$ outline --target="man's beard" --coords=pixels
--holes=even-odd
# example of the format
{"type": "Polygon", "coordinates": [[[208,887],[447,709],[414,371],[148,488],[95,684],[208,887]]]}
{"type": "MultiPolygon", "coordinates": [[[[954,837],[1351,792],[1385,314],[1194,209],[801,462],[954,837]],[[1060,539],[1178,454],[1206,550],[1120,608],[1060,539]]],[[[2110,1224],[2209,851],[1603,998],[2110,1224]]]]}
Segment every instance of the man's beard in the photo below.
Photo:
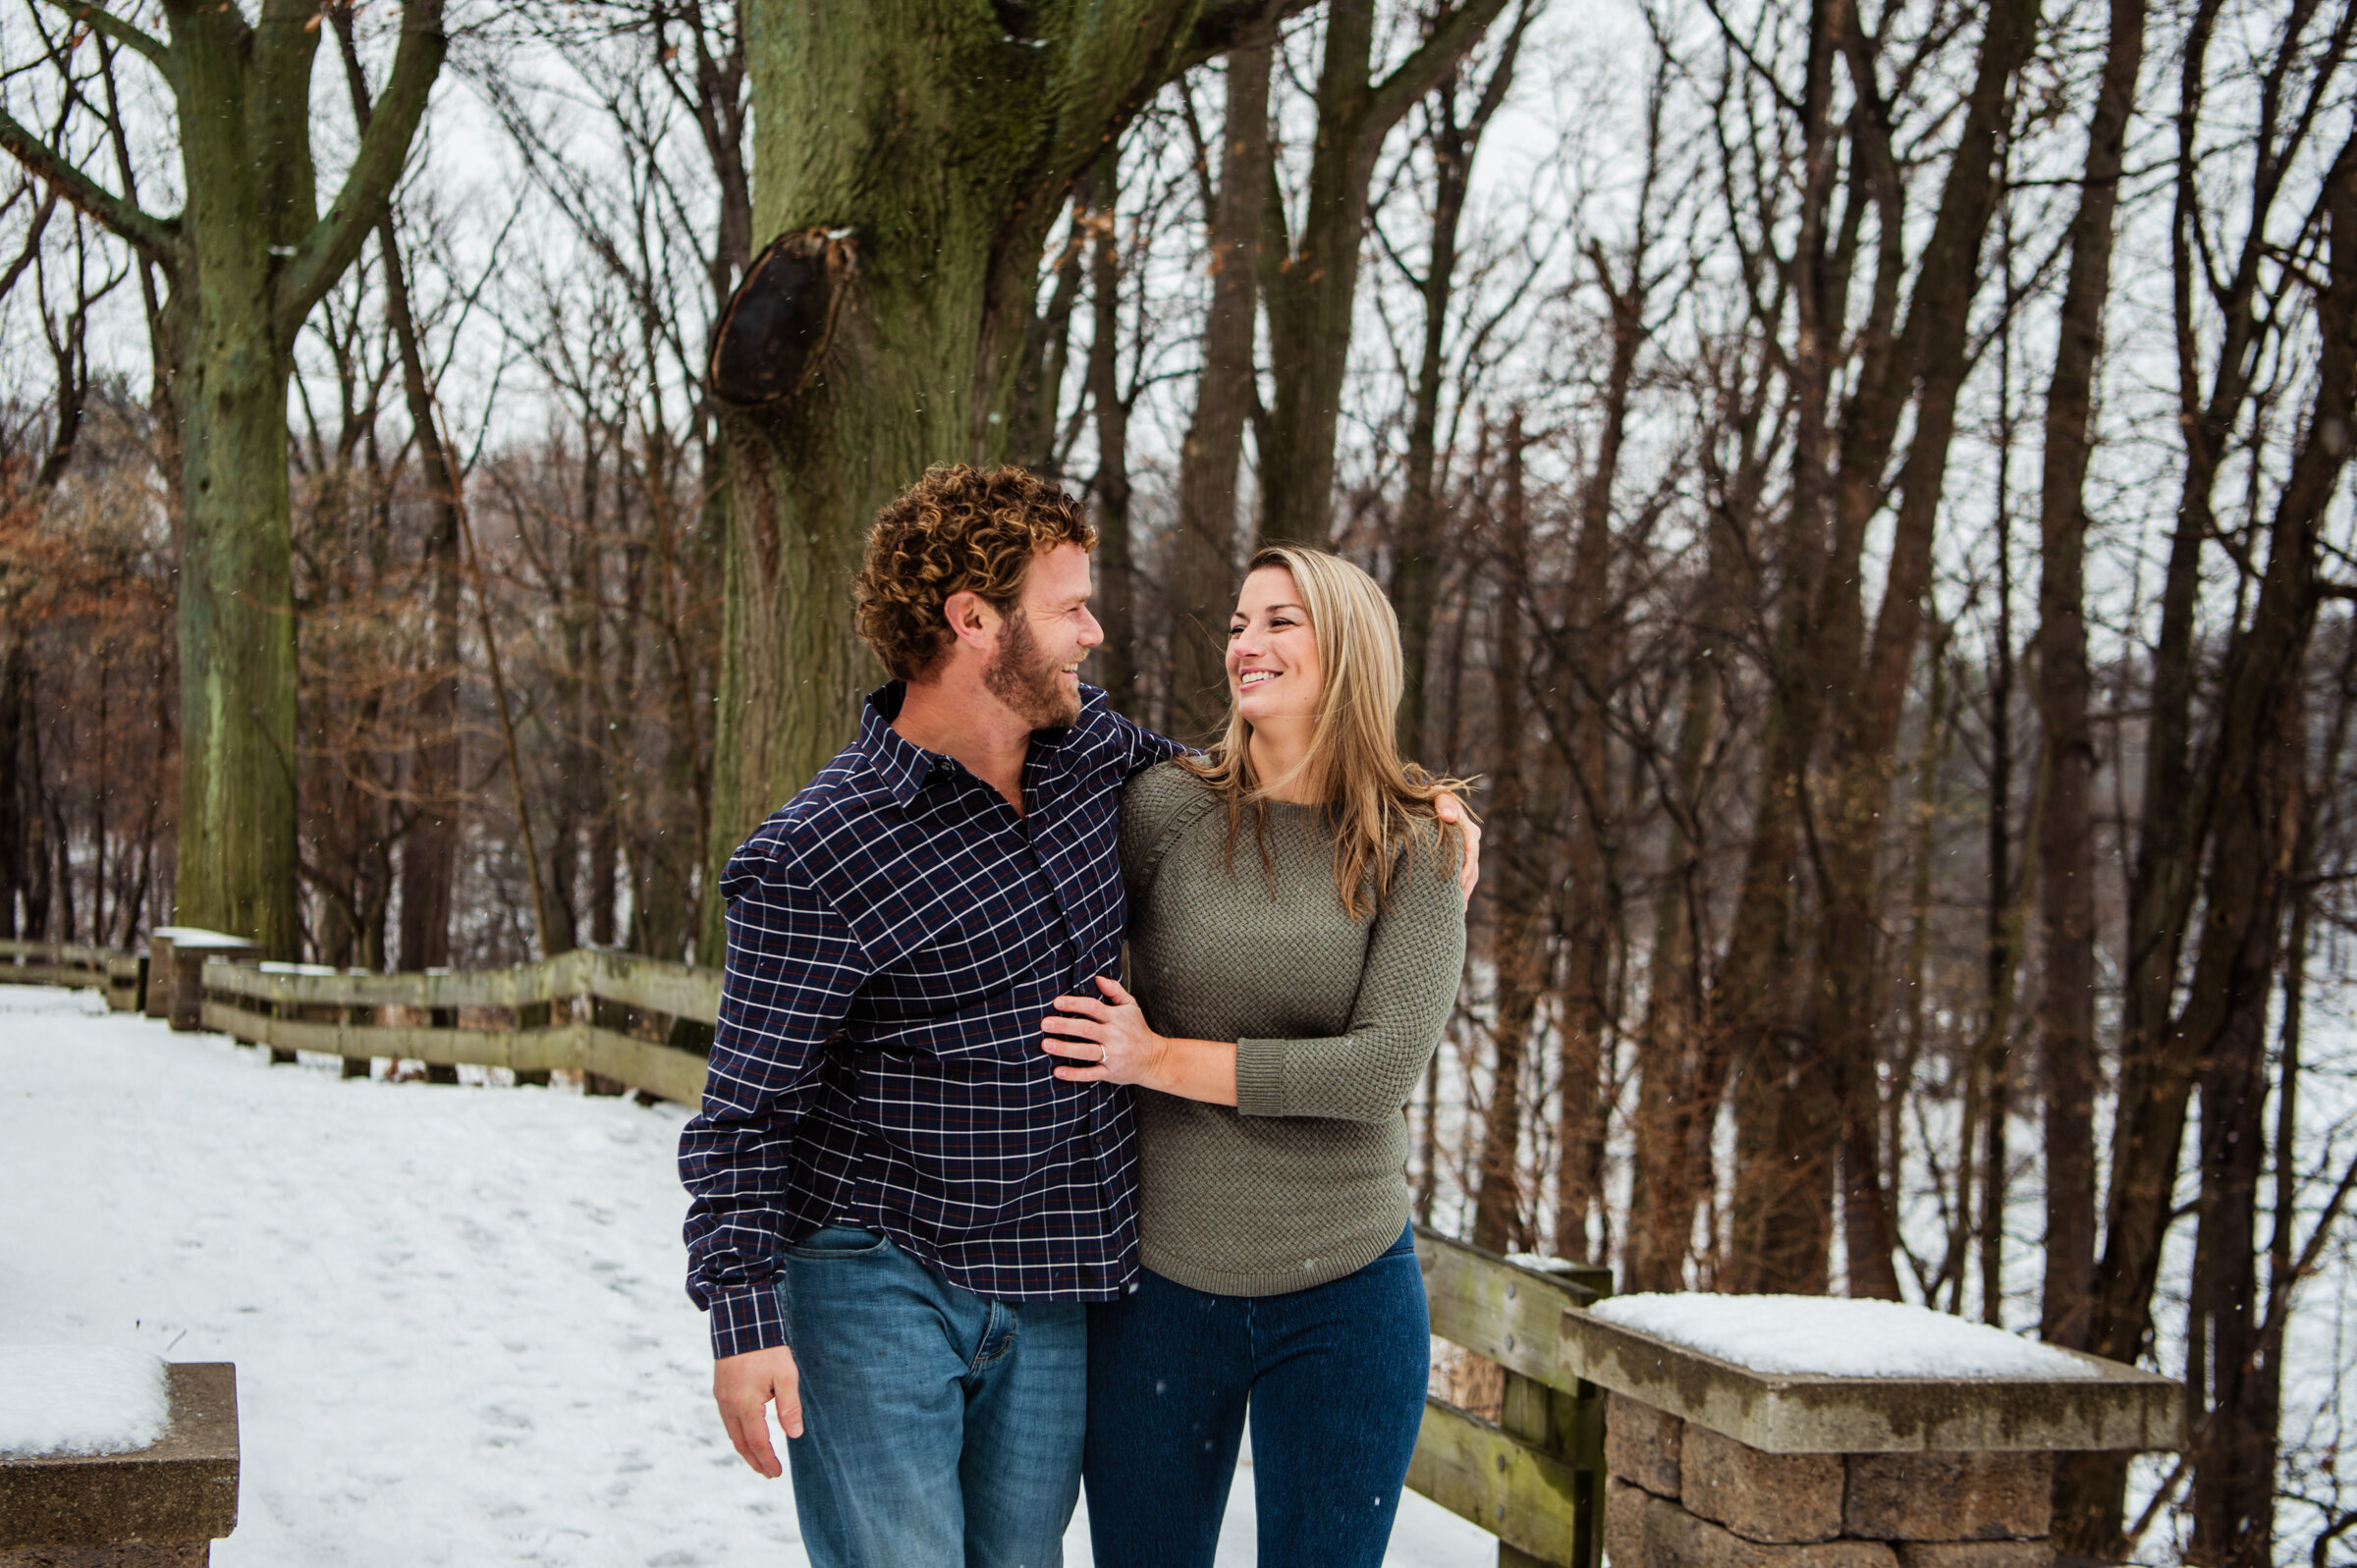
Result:
{"type": "Polygon", "coordinates": [[[1078,719],[1079,697],[1062,687],[1060,667],[1042,652],[1019,607],[1004,617],[998,648],[981,675],[986,689],[1034,729],[1069,726],[1078,719]]]}

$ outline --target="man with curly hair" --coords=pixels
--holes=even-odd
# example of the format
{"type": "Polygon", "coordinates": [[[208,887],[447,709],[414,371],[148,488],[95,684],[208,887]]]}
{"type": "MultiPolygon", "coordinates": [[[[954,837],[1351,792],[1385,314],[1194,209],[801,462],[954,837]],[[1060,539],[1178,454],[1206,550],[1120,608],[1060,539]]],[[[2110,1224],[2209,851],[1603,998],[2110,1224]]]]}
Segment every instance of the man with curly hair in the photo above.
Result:
{"type": "Polygon", "coordinates": [[[682,1136],[690,1296],[709,1313],[719,1412],[740,1456],[764,1477],[782,1473],[767,1428],[771,1403],[788,1437],[804,1547],[818,1568],[1041,1568],[1055,1564],[1079,1487],[1086,1381],[1085,1306],[1134,1289],[1138,1268],[1135,1133],[1124,1090],[1058,1079],[1038,1041],[1054,999],[1119,968],[1124,912],[1116,836],[1120,791],[1129,776],[1182,749],[1122,717],[1076,671],[1104,634],[1088,608],[1094,531],[1071,497],[1020,469],[938,466],[886,507],[875,521],[855,588],[857,628],[894,678],[867,698],[859,735],[738,850],[723,874],[729,950],[704,1104],[682,1136]]]}

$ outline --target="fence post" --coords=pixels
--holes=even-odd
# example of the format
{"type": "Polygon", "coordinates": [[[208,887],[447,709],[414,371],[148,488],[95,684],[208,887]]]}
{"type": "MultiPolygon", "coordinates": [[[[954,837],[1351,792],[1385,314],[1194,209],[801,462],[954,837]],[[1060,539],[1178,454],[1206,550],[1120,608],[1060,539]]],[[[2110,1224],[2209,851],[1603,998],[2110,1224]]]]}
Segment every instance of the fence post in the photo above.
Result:
{"type": "MultiPolygon", "coordinates": [[[[1577,1380],[1575,1392],[1562,1390],[1505,1367],[1500,1428],[1509,1435],[1563,1462],[1573,1473],[1575,1511],[1573,1557],[1564,1564],[1546,1560],[1500,1541],[1498,1568],[1601,1568],[1602,1515],[1605,1487],[1605,1391],[1585,1379],[1577,1380]]],[[[1612,1271],[1600,1266],[1561,1264],[1549,1271],[1593,1300],[1612,1293],[1612,1271]]]]}
{"type": "MultiPolygon", "coordinates": [[[[166,1001],[169,1026],[178,1033],[201,1030],[204,1000],[202,967],[211,957],[259,962],[263,950],[249,939],[188,928],[170,928],[166,1001]]],[[[291,1052],[285,1059],[294,1059],[291,1052]]]]}
{"type": "MultiPolygon", "coordinates": [[[[602,1030],[627,1034],[632,1031],[633,1009],[588,991],[576,1002],[576,1006],[584,1008],[591,1031],[602,1030]]],[[[619,1097],[630,1087],[620,1079],[585,1069],[582,1076],[583,1094],[590,1096],[619,1097]]]]}
{"type": "MultiPolygon", "coordinates": [[[[513,1027],[518,1036],[548,1029],[553,1026],[552,1005],[548,1000],[518,1004],[513,1010],[513,1027]]],[[[515,1070],[514,1076],[516,1085],[548,1087],[551,1080],[548,1068],[515,1070]]]]}
{"type": "MultiPolygon", "coordinates": [[[[265,1046],[271,1065],[294,1064],[298,1062],[298,1053],[292,1049],[283,1049],[273,1044],[265,1046]]],[[[300,1006],[288,1007],[274,1001],[265,1004],[263,1011],[270,1019],[276,1019],[291,1016],[301,1018],[306,1010],[300,1006]]]]}
{"type": "MultiPolygon", "coordinates": [[[[456,1085],[460,1081],[456,1063],[426,1063],[426,1081],[430,1084],[456,1085]]],[[[428,1027],[438,1030],[456,1029],[457,1025],[457,1012],[455,1008],[436,1007],[429,1009],[428,1027]]]]}
{"type": "Polygon", "coordinates": [[[173,985],[172,939],[158,931],[150,935],[149,951],[142,969],[140,1009],[144,1016],[159,1020],[170,1018],[170,998],[173,985]]]}
{"type": "MultiPolygon", "coordinates": [[[[380,1009],[371,1006],[346,1005],[341,1008],[338,1015],[341,1025],[346,1028],[370,1025],[380,1020],[380,1009]]],[[[346,1054],[341,1057],[340,1078],[348,1080],[371,1077],[372,1061],[370,1056],[346,1054]]]]}

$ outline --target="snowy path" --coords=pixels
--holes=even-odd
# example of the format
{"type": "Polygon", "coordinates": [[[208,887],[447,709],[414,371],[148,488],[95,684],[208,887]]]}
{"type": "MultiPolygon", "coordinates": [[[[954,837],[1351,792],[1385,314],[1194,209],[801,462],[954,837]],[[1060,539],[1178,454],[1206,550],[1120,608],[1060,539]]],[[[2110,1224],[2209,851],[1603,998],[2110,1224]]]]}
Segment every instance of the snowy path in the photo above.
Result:
{"type": "MultiPolygon", "coordinates": [[[[219,1036],[171,1036],[159,1022],[106,1013],[94,995],[0,986],[0,1343],[96,1343],[143,1347],[174,1360],[238,1363],[245,1452],[240,1526],[215,1551],[221,1568],[531,1564],[602,1565],[802,1564],[790,1492],[741,1467],[711,1415],[702,1320],[682,1294],[681,1195],[672,1162],[684,1109],[554,1093],[338,1080],[331,1063],[274,1070],[219,1036]]],[[[1494,1563],[1496,1540],[1410,1493],[1388,1561],[1424,1568],[1494,1563]]],[[[1222,1568],[1253,1561],[1249,1477],[1241,1477],[1222,1540],[1222,1568]]],[[[1089,1564],[1083,1519],[1068,1538],[1068,1564],[1089,1564]]]]}

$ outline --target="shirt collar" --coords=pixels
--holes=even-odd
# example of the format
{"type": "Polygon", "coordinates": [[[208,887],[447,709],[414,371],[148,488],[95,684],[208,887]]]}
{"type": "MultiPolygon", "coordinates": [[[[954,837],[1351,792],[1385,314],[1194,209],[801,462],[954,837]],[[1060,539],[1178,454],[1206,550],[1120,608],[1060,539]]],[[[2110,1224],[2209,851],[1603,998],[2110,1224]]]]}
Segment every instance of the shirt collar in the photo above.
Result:
{"type": "MultiPolygon", "coordinates": [[[[905,682],[895,678],[867,695],[862,710],[859,748],[898,804],[906,808],[936,770],[955,760],[913,744],[892,726],[904,701],[905,682]]],[[[1083,721],[1074,725],[1033,731],[1030,763],[1038,763],[1069,745],[1083,726],[1088,709],[1105,703],[1104,694],[1084,685],[1083,721]]]]}
{"type": "Polygon", "coordinates": [[[940,757],[908,741],[892,727],[905,694],[904,682],[895,678],[866,696],[862,711],[859,748],[898,804],[906,807],[926,782],[940,757]]]}

